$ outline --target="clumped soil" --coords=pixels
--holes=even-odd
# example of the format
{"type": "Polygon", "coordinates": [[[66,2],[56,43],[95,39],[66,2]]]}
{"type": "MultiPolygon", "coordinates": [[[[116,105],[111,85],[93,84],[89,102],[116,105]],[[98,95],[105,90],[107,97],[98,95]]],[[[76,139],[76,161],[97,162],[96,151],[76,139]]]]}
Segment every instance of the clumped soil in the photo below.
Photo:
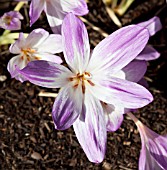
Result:
{"type": "MultiPolygon", "coordinates": [[[[79,144],[72,128],[64,131],[59,131],[55,130],[51,116],[51,111],[54,100],[52,97],[41,97],[38,95],[41,91],[48,92],[57,93],[56,89],[48,89],[36,86],[28,82],[21,83],[11,78],[7,70],[7,63],[12,56],[8,50],[8,46],[1,46],[0,49],[0,110],[0,169],[5,170],[37,170],[80,169],[131,170],[137,169],[139,156],[141,145],[139,134],[134,124],[126,114],[121,128],[116,133],[108,133],[107,148],[105,159],[101,164],[94,164],[89,162],[79,144]],[[6,80],[2,79],[2,76],[6,77],[6,80]]],[[[156,15],[160,17],[163,25],[163,29],[150,39],[149,44],[153,45],[162,55],[159,59],[148,63],[148,70],[145,77],[148,81],[150,90],[154,96],[154,101],[146,107],[138,110],[135,114],[140,120],[153,130],[162,135],[167,134],[167,59],[167,6],[164,0],[142,0],[134,2],[130,9],[126,13],[123,17],[119,17],[124,26],[125,25],[141,22],[146,20],[156,15]]],[[[109,34],[118,29],[111,20],[106,11],[104,5],[101,0],[91,0],[88,4],[90,12],[85,18],[93,25],[100,28],[109,34]]],[[[31,29],[27,23],[29,19],[27,14],[29,9],[27,4],[21,11],[25,18],[21,29],[25,32],[29,32],[35,28],[42,27],[51,32],[44,13],[31,29]]],[[[100,32],[93,30],[91,24],[86,24],[89,34],[91,46],[92,48],[100,41],[104,38],[100,32]]],[[[6,11],[12,10],[16,2],[4,1],[0,0],[0,7],[1,15],[6,11]]]]}

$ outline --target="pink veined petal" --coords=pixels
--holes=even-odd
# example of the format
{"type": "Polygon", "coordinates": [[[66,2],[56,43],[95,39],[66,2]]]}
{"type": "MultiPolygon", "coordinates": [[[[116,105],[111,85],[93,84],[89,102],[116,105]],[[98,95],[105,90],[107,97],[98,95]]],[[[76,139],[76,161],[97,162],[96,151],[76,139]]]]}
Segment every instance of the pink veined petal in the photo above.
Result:
{"type": "Polygon", "coordinates": [[[37,60],[43,60],[53,62],[59,64],[63,63],[62,62],[62,60],[59,56],[48,53],[43,52],[43,54],[41,51],[40,53],[36,53],[33,55],[39,59],[37,60]]]}
{"type": "Polygon", "coordinates": [[[106,71],[111,74],[116,72],[124,67],[136,57],[144,48],[148,41],[149,37],[149,35],[148,30],[141,27],[134,25],[130,25],[132,26],[127,26],[120,29],[116,31],[103,40],[97,45],[93,51],[93,52],[88,68],[88,72],[89,70],[92,74],[94,73],[98,74],[99,71],[103,72],[106,71]]]}
{"type": "Polygon", "coordinates": [[[19,36],[18,40],[14,41],[16,42],[10,46],[9,51],[14,54],[20,54],[21,52],[21,48],[25,46],[25,38],[23,33],[20,33],[19,36]]]}
{"type": "Polygon", "coordinates": [[[87,31],[85,26],[82,21],[71,13],[68,13],[63,22],[62,29],[62,38],[64,47],[64,51],[65,59],[67,63],[70,67],[74,71],[82,73],[85,69],[86,68],[89,61],[90,53],[90,49],[87,31]]]}
{"type": "Polygon", "coordinates": [[[31,27],[33,23],[34,25],[34,21],[35,23],[40,16],[42,11],[43,11],[45,3],[45,0],[32,0],[30,5],[30,9],[29,13],[30,17],[30,23],[31,27]]]}
{"type": "Polygon", "coordinates": [[[45,87],[52,88],[59,88],[65,86],[68,82],[69,84],[68,78],[73,75],[67,68],[63,66],[52,62],[40,60],[36,60],[36,61],[29,62],[27,66],[23,69],[22,70],[18,70],[20,74],[21,74],[28,80],[34,84],[45,87]]]}
{"type": "Polygon", "coordinates": [[[60,0],[60,5],[61,3],[62,10],[68,13],[70,12],[76,15],[80,16],[84,15],[88,13],[88,8],[85,0],[69,0],[71,1],[67,0],[60,0]]]}
{"type": "Polygon", "coordinates": [[[123,119],[123,115],[125,111],[124,112],[124,107],[120,107],[119,105],[115,106],[117,105],[114,106],[110,104],[103,104],[103,106],[102,104],[105,115],[106,123],[107,131],[109,131],[113,132],[117,130],[118,130],[122,123],[123,119]]]}
{"type": "Polygon", "coordinates": [[[135,60],[131,62],[127,65],[127,66],[122,69],[124,71],[125,75],[125,79],[129,81],[136,82],[137,82],[142,79],[147,69],[147,65],[146,61],[141,61],[135,60]]]}
{"type": "Polygon", "coordinates": [[[78,140],[87,156],[90,161],[95,163],[99,163],[103,161],[106,149],[106,142],[107,138],[106,129],[106,125],[103,110],[100,101],[98,100],[90,94],[86,93],[85,96],[85,106],[86,114],[85,121],[80,120],[79,118],[74,122],[73,126],[78,140]]]}
{"type": "Polygon", "coordinates": [[[64,130],[69,128],[75,121],[81,113],[82,107],[82,99],[83,95],[80,87],[74,90],[73,89],[70,85],[67,85],[61,89],[54,103],[52,112],[52,116],[54,123],[56,129],[60,130],[64,130]]]}
{"type": "Polygon", "coordinates": [[[39,28],[40,29],[36,29],[31,32],[26,39],[26,46],[30,48],[33,47],[33,48],[37,47],[38,49],[38,47],[41,43],[45,43],[44,42],[49,36],[49,32],[48,32],[43,29],[39,28]]]}
{"type": "Polygon", "coordinates": [[[48,36],[43,43],[38,46],[38,52],[43,52],[55,54],[55,53],[59,53],[63,51],[62,40],[62,36],[57,34],[52,34],[48,36]]]}
{"type": "Polygon", "coordinates": [[[133,109],[140,108],[150,103],[153,99],[153,98],[150,92],[146,89],[140,85],[139,85],[136,83],[121,79],[114,77],[112,77],[105,80],[98,81],[92,80],[92,82],[96,85],[91,88],[90,89],[93,95],[99,99],[100,100],[106,103],[116,105],[120,104],[122,107],[127,108],[133,109]]]}
{"type": "Polygon", "coordinates": [[[21,69],[25,67],[26,65],[26,64],[25,60],[21,60],[21,56],[19,55],[17,56],[16,56],[9,60],[7,67],[8,70],[11,75],[11,77],[16,79],[22,82],[26,80],[17,70],[16,67],[17,65],[17,68],[21,69]]]}
{"type": "Polygon", "coordinates": [[[144,48],[144,50],[134,59],[140,60],[144,60],[149,61],[150,60],[154,60],[160,57],[160,53],[153,48],[152,46],[148,45],[144,48]]]}
{"type": "Polygon", "coordinates": [[[162,29],[162,25],[160,20],[159,17],[156,16],[147,21],[139,23],[139,24],[136,25],[147,28],[150,34],[150,36],[153,36],[157,32],[162,29]]]}

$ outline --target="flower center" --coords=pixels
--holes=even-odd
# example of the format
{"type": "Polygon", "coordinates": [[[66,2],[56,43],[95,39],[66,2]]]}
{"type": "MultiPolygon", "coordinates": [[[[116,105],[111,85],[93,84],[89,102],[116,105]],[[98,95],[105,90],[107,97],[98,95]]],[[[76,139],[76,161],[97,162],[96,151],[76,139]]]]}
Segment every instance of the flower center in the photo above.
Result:
{"type": "Polygon", "coordinates": [[[34,57],[34,52],[35,54],[36,50],[29,48],[25,49],[21,49],[21,51],[23,55],[21,57],[22,60],[26,59],[27,62],[29,62],[33,60],[39,60],[42,58],[35,56],[34,57]]]}
{"type": "Polygon", "coordinates": [[[10,25],[12,18],[11,16],[5,16],[4,18],[4,22],[6,25],[10,25]]]}
{"type": "Polygon", "coordinates": [[[75,88],[76,88],[80,85],[79,84],[81,85],[83,94],[85,93],[85,83],[88,83],[92,86],[96,85],[91,81],[92,77],[90,73],[89,72],[85,72],[81,74],[79,73],[77,73],[77,75],[73,77],[70,77],[69,80],[70,81],[74,83],[73,86],[75,88]]]}

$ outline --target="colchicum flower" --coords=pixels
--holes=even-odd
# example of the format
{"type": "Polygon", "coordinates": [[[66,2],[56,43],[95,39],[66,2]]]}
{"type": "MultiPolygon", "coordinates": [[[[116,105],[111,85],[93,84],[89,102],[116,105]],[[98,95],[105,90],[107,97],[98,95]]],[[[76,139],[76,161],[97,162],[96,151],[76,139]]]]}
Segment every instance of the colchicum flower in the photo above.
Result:
{"type": "Polygon", "coordinates": [[[129,117],[130,116],[137,126],[140,134],[142,144],[142,148],[140,153],[139,166],[139,170],[166,170],[167,168],[167,138],[166,136],[162,136],[156,133],[147,127],[135,117],[132,113],[128,113],[129,117]]]}
{"type": "Polygon", "coordinates": [[[19,38],[15,43],[10,46],[10,52],[17,55],[10,60],[8,64],[7,68],[13,78],[15,78],[18,80],[23,81],[26,79],[16,70],[18,69],[22,69],[31,61],[38,60],[42,60],[51,61],[59,64],[62,62],[61,58],[53,54],[57,53],[62,52],[62,40],[61,35],[51,34],[49,36],[49,33],[43,29],[35,29],[29,34],[27,38],[25,38],[23,33],[19,33],[19,38]]]}
{"type": "Polygon", "coordinates": [[[0,28],[6,29],[9,30],[17,30],[21,29],[21,21],[19,21],[23,19],[23,16],[17,11],[12,11],[4,13],[4,15],[0,17],[0,28]]]}
{"type": "Polygon", "coordinates": [[[64,57],[70,69],[52,62],[42,61],[32,61],[23,69],[19,71],[22,74],[31,82],[38,85],[51,88],[61,88],[60,92],[55,100],[52,111],[52,116],[54,123],[56,129],[63,130],[69,128],[72,124],[78,140],[90,161],[98,163],[102,161],[104,157],[106,148],[107,129],[104,109],[105,105],[112,105],[112,109],[115,105],[127,108],[136,109],[145,106],[153,100],[152,96],[147,89],[133,82],[122,79],[122,69],[132,61],[143,49],[147,43],[149,36],[147,29],[137,26],[128,26],[118,30],[102,41],[96,46],[91,55],[90,54],[90,49],[87,31],[82,21],[70,13],[65,18],[62,25],[62,37],[64,57]]]}
{"type": "Polygon", "coordinates": [[[34,22],[36,22],[40,15],[43,10],[45,11],[49,24],[51,27],[54,33],[60,33],[62,22],[64,18],[67,13],[72,13],[75,15],[80,16],[84,15],[88,13],[88,10],[87,5],[85,0],[31,0],[30,9],[29,16],[30,14],[30,22],[31,26],[34,22]]]}

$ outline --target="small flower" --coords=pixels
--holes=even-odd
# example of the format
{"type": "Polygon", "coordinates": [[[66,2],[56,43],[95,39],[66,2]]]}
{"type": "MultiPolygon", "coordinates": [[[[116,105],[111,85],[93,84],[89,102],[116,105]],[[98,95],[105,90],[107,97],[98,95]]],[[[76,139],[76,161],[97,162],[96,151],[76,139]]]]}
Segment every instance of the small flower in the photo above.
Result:
{"type": "Polygon", "coordinates": [[[43,10],[45,11],[49,24],[51,27],[54,33],[60,33],[60,28],[62,24],[62,22],[66,14],[71,12],[72,13],[75,15],[80,16],[84,15],[88,13],[87,5],[85,0],[31,0],[30,9],[29,16],[30,14],[30,22],[31,26],[34,22],[36,22],[40,15],[43,10]]]}
{"type": "Polygon", "coordinates": [[[46,87],[55,88],[61,88],[61,89],[54,103],[52,112],[55,128],[61,130],[68,129],[73,123],[74,130],[79,141],[89,160],[98,163],[102,161],[104,157],[106,148],[107,129],[106,126],[105,113],[103,107],[104,104],[112,105],[111,110],[116,104],[126,108],[139,108],[144,106],[151,102],[153,98],[147,89],[135,83],[125,80],[121,78],[122,69],[132,61],[143,49],[148,41],[149,35],[147,29],[136,26],[128,26],[118,30],[102,41],[96,46],[91,55],[90,54],[90,49],[87,32],[83,22],[76,17],[71,13],[65,17],[62,26],[62,37],[64,49],[64,57],[70,69],[52,62],[42,61],[34,61],[29,63],[25,68],[19,71],[26,77],[26,79],[35,84],[46,87]]]}
{"type": "Polygon", "coordinates": [[[21,21],[19,21],[23,19],[23,16],[17,11],[11,11],[6,13],[1,17],[0,18],[0,27],[4,29],[11,30],[17,30],[21,29],[21,21]]]}
{"type": "Polygon", "coordinates": [[[19,69],[23,69],[30,61],[39,60],[43,60],[50,61],[58,63],[60,63],[63,61],[57,56],[52,54],[62,52],[62,42],[61,35],[51,34],[50,36],[49,33],[43,29],[37,29],[35,30],[34,30],[29,34],[27,38],[25,38],[23,33],[19,33],[19,38],[15,43],[10,46],[10,52],[17,55],[10,60],[7,67],[12,77],[16,78],[18,80],[23,81],[26,79],[16,70],[19,69]]]}
{"type": "Polygon", "coordinates": [[[142,147],[140,154],[139,165],[139,170],[166,170],[167,168],[167,138],[166,136],[162,136],[156,133],[147,127],[141,122],[131,113],[127,114],[130,116],[137,126],[141,137],[142,147]]]}

